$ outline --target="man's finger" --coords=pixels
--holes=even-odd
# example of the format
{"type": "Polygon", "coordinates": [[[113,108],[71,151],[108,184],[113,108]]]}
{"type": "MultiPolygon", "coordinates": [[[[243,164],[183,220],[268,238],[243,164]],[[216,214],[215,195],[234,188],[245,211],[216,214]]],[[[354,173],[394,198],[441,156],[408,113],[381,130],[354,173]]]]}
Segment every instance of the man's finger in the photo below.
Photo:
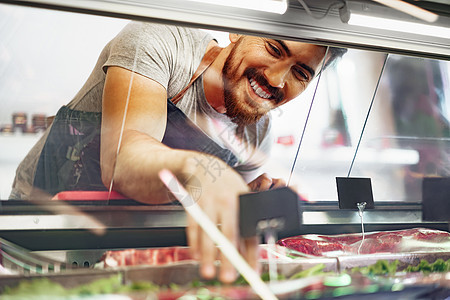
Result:
{"type": "Polygon", "coordinates": [[[261,178],[261,182],[259,187],[259,191],[265,191],[271,188],[273,182],[271,178],[267,176],[263,176],[265,177],[261,178]]]}
{"type": "Polygon", "coordinates": [[[195,260],[199,260],[200,258],[200,244],[199,246],[200,240],[200,236],[201,230],[199,226],[195,221],[190,215],[187,215],[187,225],[186,232],[188,244],[190,248],[190,252],[192,256],[195,260]]]}
{"type": "Polygon", "coordinates": [[[258,272],[260,271],[259,268],[260,267],[258,262],[259,258],[259,238],[257,237],[250,237],[252,238],[247,238],[243,241],[245,249],[244,257],[252,268],[258,272]]]}
{"type": "MultiPolygon", "coordinates": [[[[233,245],[238,246],[238,220],[236,212],[237,208],[235,202],[231,202],[229,208],[221,212],[220,218],[221,224],[221,228],[222,232],[233,245]]],[[[228,259],[220,252],[220,261],[221,261],[219,277],[220,281],[226,283],[232,283],[237,278],[237,273],[234,267],[228,259]]]]}
{"type": "MultiPolygon", "coordinates": [[[[217,248],[213,241],[209,237],[202,229],[199,232],[200,241],[199,242],[201,255],[200,260],[200,266],[201,264],[200,271],[201,275],[206,279],[211,279],[215,277],[216,272],[214,263],[217,257],[217,248]]],[[[214,224],[217,224],[217,217],[215,213],[209,213],[212,208],[207,207],[211,205],[214,205],[214,203],[207,203],[207,206],[204,207],[205,212],[209,217],[214,224]]]]}
{"type": "Polygon", "coordinates": [[[284,187],[286,186],[286,182],[282,179],[278,178],[273,178],[272,180],[272,184],[270,188],[271,189],[284,187]]]}
{"type": "Polygon", "coordinates": [[[217,255],[217,249],[215,245],[209,237],[205,233],[201,233],[201,251],[200,266],[201,264],[200,270],[201,276],[206,279],[212,279],[215,277],[216,273],[214,262],[215,262],[217,255]]]}
{"type": "Polygon", "coordinates": [[[271,187],[272,183],[272,178],[265,173],[258,176],[250,185],[250,189],[251,187],[252,191],[262,191],[267,190],[271,187]]]}

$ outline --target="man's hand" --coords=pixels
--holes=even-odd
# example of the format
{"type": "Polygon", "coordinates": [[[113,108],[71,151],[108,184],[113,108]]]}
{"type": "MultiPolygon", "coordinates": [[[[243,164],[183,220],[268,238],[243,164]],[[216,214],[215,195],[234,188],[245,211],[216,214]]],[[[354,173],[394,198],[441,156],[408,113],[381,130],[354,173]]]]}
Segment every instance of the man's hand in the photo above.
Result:
{"type": "MultiPolygon", "coordinates": [[[[258,241],[257,237],[243,240],[239,238],[238,219],[239,199],[239,195],[245,193],[249,193],[249,188],[238,173],[229,167],[222,161],[204,154],[194,156],[195,164],[184,171],[189,178],[183,182],[186,187],[200,184],[200,192],[194,199],[202,209],[215,224],[219,224],[220,229],[225,236],[240,250],[244,257],[251,266],[256,269],[258,256],[257,253],[258,241]]],[[[220,281],[227,283],[233,282],[237,276],[236,270],[223,254],[219,252],[217,247],[196,222],[188,215],[188,222],[187,231],[188,243],[195,258],[200,260],[201,267],[200,270],[202,276],[207,279],[215,278],[216,272],[215,261],[218,257],[221,261],[219,276],[220,281]]]]}
{"type": "Polygon", "coordinates": [[[266,172],[258,177],[248,184],[249,188],[254,192],[263,191],[275,188],[283,187],[287,185],[283,179],[275,178],[271,178],[266,172]]]}

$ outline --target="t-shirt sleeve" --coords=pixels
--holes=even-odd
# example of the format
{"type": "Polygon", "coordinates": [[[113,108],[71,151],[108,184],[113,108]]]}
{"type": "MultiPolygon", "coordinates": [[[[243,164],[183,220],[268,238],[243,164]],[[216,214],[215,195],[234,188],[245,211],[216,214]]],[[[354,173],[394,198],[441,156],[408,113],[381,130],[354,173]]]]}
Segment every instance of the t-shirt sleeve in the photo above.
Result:
{"type": "Polygon", "coordinates": [[[105,73],[109,66],[119,66],[155,80],[167,89],[171,74],[171,70],[173,66],[177,51],[176,30],[173,26],[158,24],[135,22],[130,22],[111,42],[108,58],[104,64],[103,69],[105,73]]]}

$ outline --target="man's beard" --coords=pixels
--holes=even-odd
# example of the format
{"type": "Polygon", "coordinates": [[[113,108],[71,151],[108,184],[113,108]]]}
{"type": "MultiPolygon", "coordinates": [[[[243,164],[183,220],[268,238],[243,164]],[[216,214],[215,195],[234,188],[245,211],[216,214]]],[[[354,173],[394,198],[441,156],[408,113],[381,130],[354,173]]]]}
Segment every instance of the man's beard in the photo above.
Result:
{"type": "MultiPolygon", "coordinates": [[[[254,124],[258,121],[279,103],[283,100],[284,96],[282,91],[269,85],[263,75],[253,68],[249,68],[244,72],[243,77],[248,79],[249,77],[256,78],[257,83],[270,89],[270,93],[272,94],[274,99],[270,100],[273,105],[263,105],[253,102],[253,105],[246,103],[247,99],[239,98],[234,91],[234,82],[232,77],[233,69],[237,69],[232,64],[233,58],[236,49],[239,44],[238,42],[231,51],[225,62],[222,72],[224,92],[224,103],[226,111],[226,115],[235,123],[240,127],[254,124]]],[[[252,101],[249,97],[248,101],[252,101]]]]}

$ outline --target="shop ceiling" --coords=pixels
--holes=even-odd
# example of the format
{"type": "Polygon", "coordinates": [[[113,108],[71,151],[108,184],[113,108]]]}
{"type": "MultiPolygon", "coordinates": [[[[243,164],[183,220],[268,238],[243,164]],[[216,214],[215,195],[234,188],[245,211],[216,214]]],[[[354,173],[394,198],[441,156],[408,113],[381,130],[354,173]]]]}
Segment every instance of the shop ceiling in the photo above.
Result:
{"type": "MultiPolygon", "coordinates": [[[[437,37],[425,34],[409,33],[350,25],[343,22],[337,8],[330,9],[326,15],[329,6],[345,0],[305,0],[302,5],[298,0],[288,0],[288,10],[283,14],[275,14],[231,7],[226,7],[183,0],[25,0],[0,0],[1,3],[30,6],[107,16],[167,23],[249,34],[262,35],[284,39],[289,39],[330,45],[335,46],[386,52],[446,60],[450,60],[450,37],[437,37]],[[305,9],[305,3],[308,7],[309,11],[305,9]]],[[[423,22],[403,13],[369,0],[346,0],[351,13],[359,12],[369,14],[380,15],[386,18],[390,18],[423,22]]],[[[419,1],[410,0],[405,1],[438,14],[440,18],[432,25],[450,28],[450,0],[444,0],[419,1]]]]}

